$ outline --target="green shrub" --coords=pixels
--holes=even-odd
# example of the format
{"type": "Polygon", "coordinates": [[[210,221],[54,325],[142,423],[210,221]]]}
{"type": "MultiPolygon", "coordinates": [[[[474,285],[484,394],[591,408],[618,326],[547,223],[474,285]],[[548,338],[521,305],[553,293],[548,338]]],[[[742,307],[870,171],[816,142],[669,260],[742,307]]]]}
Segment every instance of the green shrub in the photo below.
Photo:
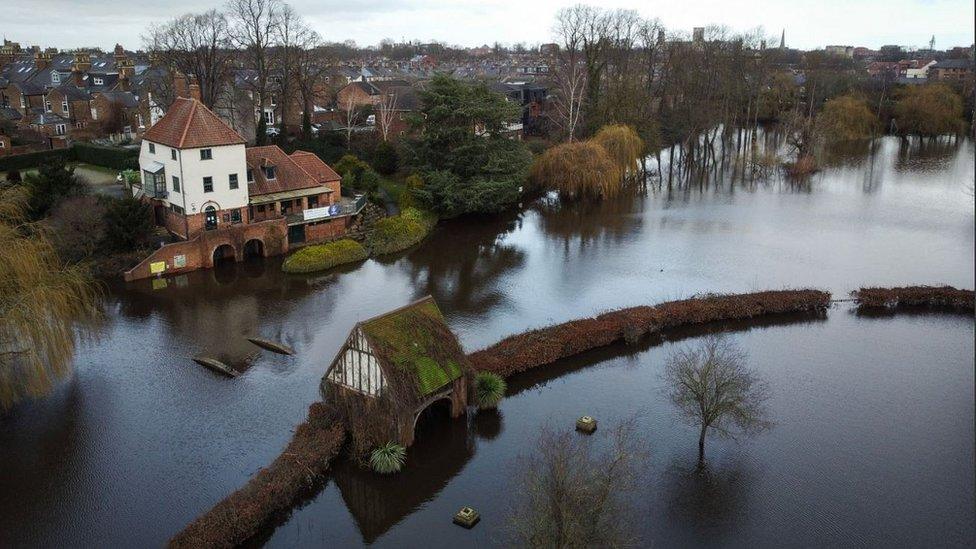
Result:
{"type": "Polygon", "coordinates": [[[387,217],[377,221],[367,240],[368,245],[376,255],[390,254],[406,249],[422,241],[432,229],[436,222],[436,217],[429,213],[413,208],[404,209],[399,216],[387,217]]]}
{"type": "Polygon", "coordinates": [[[381,174],[386,175],[394,174],[397,170],[399,165],[399,157],[398,152],[395,146],[388,142],[379,142],[372,152],[370,160],[374,169],[381,174]]]}
{"type": "Polygon", "coordinates": [[[392,474],[400,471],[405,463],[406,451],[404,447],[393,442],[389,442],[373,450],[370,456],[369,463],[371,468],[376,472],[382,474],[392,474]]]}
{"type": "Polygon", "coordinates": [[[34,168],[51,160],[51,159],[58,158],[65,162],[73,160],[72,149],[55,149],[50,150],[19,154],[4,157],[0,157],[0,171],[23,170],[34,168]]]}
{"type": "Polygon", "coordinates": [[[117,170],[138,169],[138,157],[139,153],[137,149],[126,149],[105,147],[84,143],[76,143],[72,148],[74,160],[85,163],[111,168],[117,170]]]}
{"type": "Polygon", "coordinates": [[[368,254],[364,247],[357,242],[349,239],[344,239],[324,244],[307,246],[298,250],[287,257],[282,266],[282,270],[287,273],[307,273],[325,270],[343,264],[361,261],[367,258],[368,254]]]}
{"type": "Polygon", "coordinates": [[[154,229],[154,223],[151,205],[147,203],[132,197],[127,197],[119,199],[108,199],[105,216],[106,225],[105,240],[108,247],[113,250],[121,252],[133,251],[146,245],[154,229]]]}
{"type": "Polygon", "coordinates": [[[141,181],[140,174],[138,170],[128,169],[130,170],[122,170],[122,174],[126,181],[130,185],[139,185],[141,181]]]}
{"type": "Polygon", "coordinates": [[[496,373],[482,371],[478,373],[475,378],[475,398],[477,403],[480,408],[485,409],[495,408],[504,397],[507,389],[507,385],[504,379],[496,373]]]}

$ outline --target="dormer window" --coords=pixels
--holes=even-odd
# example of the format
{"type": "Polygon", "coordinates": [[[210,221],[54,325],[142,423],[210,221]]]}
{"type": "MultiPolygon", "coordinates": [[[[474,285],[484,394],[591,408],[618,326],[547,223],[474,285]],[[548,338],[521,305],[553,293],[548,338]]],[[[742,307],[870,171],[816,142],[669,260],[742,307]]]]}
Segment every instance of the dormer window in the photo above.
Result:
{"type": "Polygon", "coordinates": [[[93,84],[96,85],[102,85],[105,83],[104,82],[103,78],[97,77],[93,77],[93,84]]]}
{"type": "Polygon", "coordinates": [[[51,77],[52,84],[53,83],[60,83],[60,73],[56,72],[52,72],[51,77]]]}
{"type": "Polygon", "coordinates": [[[275,166],[266,166],[265,168],[264,166],[264,171],[266,179],[275,179],[276,176],[275,171],[275,166]]]}

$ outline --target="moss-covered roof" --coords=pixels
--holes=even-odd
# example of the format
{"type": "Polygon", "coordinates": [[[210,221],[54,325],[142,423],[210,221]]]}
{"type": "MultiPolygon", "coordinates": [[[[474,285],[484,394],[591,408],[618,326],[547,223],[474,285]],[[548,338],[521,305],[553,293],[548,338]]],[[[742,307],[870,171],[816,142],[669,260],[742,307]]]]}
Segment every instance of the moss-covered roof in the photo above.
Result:
{"type": "Polygon", "coordinates": [[[435,301],[429,296],[417,302],[361,323],[360,327],[368,340],[373,353],[386,368],[396,374],[392,377],[413,380],[418,397],[423,397],[433,393],[462,376],[466,358],[458,341],[447,325],[435,301]]]}

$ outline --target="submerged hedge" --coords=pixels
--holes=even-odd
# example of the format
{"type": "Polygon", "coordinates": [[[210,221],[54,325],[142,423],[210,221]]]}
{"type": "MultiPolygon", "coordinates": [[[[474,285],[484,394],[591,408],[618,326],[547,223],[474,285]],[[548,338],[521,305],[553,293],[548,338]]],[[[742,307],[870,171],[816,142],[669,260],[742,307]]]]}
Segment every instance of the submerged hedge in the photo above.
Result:
{"type": "Polygon", "coordinates": [[[475,370],[490,371],[505,376],[530,369],[623,339],[632,340],[642,335],[662,329],[708,322],[744,319],[770,314],[823,311],[830,305],[830,293],[812,290],[762,291],[750,294],[706,296],[664,303],[657,306],[641,306],[613,311],[596,317],[575,320],[509,337],[483,350],[472,353],[469,357],[475,370]]]}
{"type": "Polygon", "coordinates": [[[312,245],[301,248],[287,257],[282,264],[282,270],[287,273],[308,273],[325,270],[343,264],[365,260],[368,256],[366,249],[356,241],[349,239],[343,239],[319,245],[312,245]]]}
{"type": "Polygon", "coordinates": [[[376,255],[383,255],[393,253],[404,250],[420,242],[430,233],[437,221],[435,215],[413,208],[406,208],[400,215],[383,218],[376,222],[367,240],[367,244],[376,255]]]}
{"type": "Polygon", "coordinates": [[[882,288],[877,287],[863,288],[850,293],[861,308],[890,308],[900,306],[930,306],[947,307],[974,311],[974,291],[954,288],[950,286],[910,286],[906,287],[882,288]]]}
{"type": "Polygon", "coordinates": [[[324,402],[316,402],[310,406],[307,420],[298,426],[290,443],[272,464],[260,470],[246,485],[218,503],[206,513],[200,516],[169,541],[169,547],[232,547],[240,545],[254,536],[277,514],[289,510],[299,495],[325,474],[331,461],[339,451],[346,438],[345,427],[336,421],[324,402]]]}

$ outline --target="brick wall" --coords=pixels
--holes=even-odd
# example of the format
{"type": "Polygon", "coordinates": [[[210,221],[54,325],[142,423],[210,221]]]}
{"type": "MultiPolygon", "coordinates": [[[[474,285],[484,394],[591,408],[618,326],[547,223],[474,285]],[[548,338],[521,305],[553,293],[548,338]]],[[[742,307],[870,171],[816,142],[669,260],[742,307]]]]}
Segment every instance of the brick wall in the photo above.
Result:
{"type": "Polygon", "coordinates": [[[243,259],[246,244],[253,240],[261,241],[262,256],[282,255],[288,251],[286,221],[281,218],[262,222],[226,226],[210,231],[206,231],[187,241],[168,244],[158,249],[131,270],[124,273],[124,280],[129,281],[136,280],[164,274],[169,275],[182,273],[204,268],[212,268],[214,252],[222,246],[229,246],[233,251],[234,259],[238,261],[243,259]],[[162,271],[154,273],[152,268],[162,263],[162,271]]]}

